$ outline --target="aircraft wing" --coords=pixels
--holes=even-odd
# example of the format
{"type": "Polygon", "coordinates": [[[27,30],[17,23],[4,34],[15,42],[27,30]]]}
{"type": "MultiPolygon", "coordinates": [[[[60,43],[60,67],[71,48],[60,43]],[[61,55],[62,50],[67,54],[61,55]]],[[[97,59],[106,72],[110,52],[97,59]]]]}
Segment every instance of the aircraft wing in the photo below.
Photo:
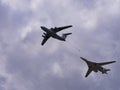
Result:
{"type": "Polygon", "coordinates": [[[105,65],[117,62],[115,61],[111,61],[109,62],[97,63],[100,65],[105,65]]]}
{"type": "Polygon", "coordinates": [[[82,60],[86,61],[88,60],[82,57],[80,57],[82,60]]]}
{"type": "Polygon", "coordinates": [[[64,29],[66,29],[72,27],[72,25],[68,25],[68,26],[59,27],[55,27],[53,30],[54,32],[58,32],[64,29]]]}
{"type": "Polygon", "coordinates": [[[86,78],[92,71],[92,69],[89,68],[85,76],[86,78]]]}
{"type": "Polygon", "coordinates": [[[44,45],[46,42],[50,37],[51,36],[46,35],[43,40],[41,44],[42,45],[44,45]]]}

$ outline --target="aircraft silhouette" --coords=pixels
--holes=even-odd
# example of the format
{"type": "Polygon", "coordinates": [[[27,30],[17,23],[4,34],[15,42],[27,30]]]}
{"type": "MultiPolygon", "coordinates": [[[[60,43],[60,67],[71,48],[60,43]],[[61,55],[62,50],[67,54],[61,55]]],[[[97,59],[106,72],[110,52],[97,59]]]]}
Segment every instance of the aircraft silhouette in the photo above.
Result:
{"type": "Polygon", "coordinates": [[[110,69],[106,69],[101,66],[109,64],[114,63],[117,61],[112,61],[99,63],[94,62],[90,61],[89,61],[86,59],[82,57],[80,57],[82,60],[86,62],[88,66],[88,70],[85,76],[86,78],[92,71],[97,72],[99,71],[103,73],[101,74],[107,74],[107,71],[110,71],[110,69]]]}
{"type": "Polygon", "coordinates": [[[45,34],[41,36],[44,38],[41,44],[42,45],[44,45],[49,38],[51,37],[62,41],[66,41],[66,37],[71,34],[73,33],[66,33],[62,34],[62,36],[57,35],[56,33],[64,29],[66,29],[72,27],[72,25],[68,25],[68,26],[59,27],[51,28],[49,29],[43,26],[41,26],[41,29],[46,32],[42,34],[45,34]]]}

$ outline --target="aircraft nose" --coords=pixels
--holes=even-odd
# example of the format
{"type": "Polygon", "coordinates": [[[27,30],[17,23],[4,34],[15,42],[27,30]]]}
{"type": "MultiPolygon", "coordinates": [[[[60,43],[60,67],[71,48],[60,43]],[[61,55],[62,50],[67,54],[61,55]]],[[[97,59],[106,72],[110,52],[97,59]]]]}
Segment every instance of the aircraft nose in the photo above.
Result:
{"type": "Polygon", "coordinates": [[[42,29],[44,29],[44,26],[39,27],[42,29]]]}

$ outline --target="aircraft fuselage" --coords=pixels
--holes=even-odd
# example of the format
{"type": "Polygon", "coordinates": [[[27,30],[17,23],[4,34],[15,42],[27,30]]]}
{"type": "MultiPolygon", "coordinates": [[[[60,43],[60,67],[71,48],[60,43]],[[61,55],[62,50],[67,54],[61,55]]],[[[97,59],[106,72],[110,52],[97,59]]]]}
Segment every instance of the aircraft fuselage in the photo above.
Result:
{"type": "Polygon", "coordinates": [[[86,61],[87,64],[89,68],[91,68],[94,72],[98,72],[99,71],[103,73],[107,73],[105,72],[109,70],[102,67],[102,66],[97,63],[92,62],[90,61],[86,61]]]}
{"type": "Polygon", "coordinates": [[[65,41],[65,38],[62,37],[56,34],[57,33],[51,30],[53,29],[48,29],[48,28],[41,26],[43,27],[41,27],[43,31],[44,31],[50,36],[56,39],[58,39],[62,41],[65,41]]]}

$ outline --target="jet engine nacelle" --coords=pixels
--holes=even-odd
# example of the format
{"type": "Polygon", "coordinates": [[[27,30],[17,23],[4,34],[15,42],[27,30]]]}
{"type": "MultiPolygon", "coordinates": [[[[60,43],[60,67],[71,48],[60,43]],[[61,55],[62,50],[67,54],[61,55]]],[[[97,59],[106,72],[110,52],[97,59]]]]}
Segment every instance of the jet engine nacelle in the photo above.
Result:
{"type": "Polygon", "coordinates": [[[55,28],[50,28],[52,30],[55,28]]]}
{"type": "Polygon", "coordinates": [[[57,27],[53,28],[56,29],[57,29],[57,27]]]}
{"type": "Polygon", "coordinates": [[[46,35],[46,33],[42,33],[45,35],[46,35]]]}
{"type": "Polygon", "coordinates": [[[94,72],[98,72],[98,70],[94,70],[94,72]]]}
{"type": "Polygon", "coordinates": [[[45,37],[43,34],[42,37],[45,37]]]}

